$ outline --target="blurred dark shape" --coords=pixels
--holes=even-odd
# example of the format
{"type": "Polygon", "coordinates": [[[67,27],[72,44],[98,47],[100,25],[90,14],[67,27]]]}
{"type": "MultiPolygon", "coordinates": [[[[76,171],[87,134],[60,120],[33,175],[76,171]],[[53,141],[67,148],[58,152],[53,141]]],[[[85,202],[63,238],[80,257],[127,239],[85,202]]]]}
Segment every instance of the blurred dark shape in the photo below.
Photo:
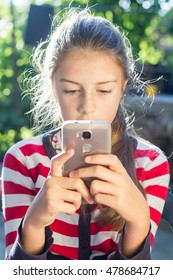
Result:
{"type": "Polygon", "coordinates": [[[162,218],[163,218],[168,222],[170,227],[173,228],[173,188],[169,187],[168,193],[167,196],[165,205],[163,211],[162,218]]]}
{"type": "Polygon", "coordinates": [[[49,34],[51,27],[52,20],[51,20],[54,14],[54,10],[53,6],[49,5],[37,5],[31,4],[30,7],[26,29],[25,36],[25,44],[28,45],[34,46],[38,44],[38,42],[43,41],[46,39],[48,34],[49,34]]]}

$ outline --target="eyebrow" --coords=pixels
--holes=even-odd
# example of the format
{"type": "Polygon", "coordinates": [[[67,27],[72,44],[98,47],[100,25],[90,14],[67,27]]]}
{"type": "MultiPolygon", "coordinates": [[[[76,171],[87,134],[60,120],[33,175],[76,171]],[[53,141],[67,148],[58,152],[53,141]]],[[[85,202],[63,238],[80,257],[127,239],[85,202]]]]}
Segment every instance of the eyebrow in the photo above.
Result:
{"type": "MultiPolygon", "coordinates": [[[[78,85],[80,85],[80,83],[73,81],[62,78],[61,80],[60,78],[60,82],[66,82],[78,85]]],[[[96,83],[97,85],[111,83],[115,83],[118,81],[116,80],[111,80],[107,81],[104,81],[96,83]]]]}

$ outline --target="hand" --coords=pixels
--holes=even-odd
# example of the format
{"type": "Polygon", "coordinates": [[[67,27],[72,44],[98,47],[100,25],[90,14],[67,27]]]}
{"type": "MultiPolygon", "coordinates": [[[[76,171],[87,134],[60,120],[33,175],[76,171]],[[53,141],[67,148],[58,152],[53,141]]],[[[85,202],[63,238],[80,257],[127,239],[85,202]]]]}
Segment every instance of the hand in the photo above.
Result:
{"type": "Polygon", "coordinates": [[[29,253],[34,255],[42,253],[45,245],[45,227],[51,224],[55,220],[56,216],[59,212],[63,212],[67,214],[73,214],[81,206],[82,197],[89,203],[93,203],[93,199],[90,194],[88,189],[84,183],[80,178],[70,178],[62,176],[62,171],[64,163],[73,156],[75,150],[69,150],[57,155],[51,160],[51,164],[50,173],[44,185],[34,199],[27,211],[24,218],[22,226],[22,231],[20,237],[20,241],[25,252],[29,253]]]}
{"type": "Polygon", "coordinates": [[[68,214],[72,214],[81,207],[82,197],[89,203],[93,203],[93,199],[88,189],[84,183],[80,178],[75,178],[63,177],[62,174],[63,166],[66,161],[74,155],[74,151],[72,149],[57,155],[51,159],[51,166],[49,176],[46,181],[44,185],[39,192],[33,201],[26,214],[24,221],[24,225],[30,224],[38,228],[42,228],[46,226],[51,224],[55,219],[57,214],[61,212],[68,214]]]}
{"type": "Polygon", "coordinates": [[[141,226],[145,225],[145,220],[147,225],[149,225],[149,208],[147,202],[130,177],[120,161],[115,155],[91,155],[93,156],[86,157],[85,161],[91,165],[88,167],[79,169],[71,172],[69,176],[72,178],[78,177],[83,178],[92,177],[97,178],[92,181],[90,188],[90,193],[94,196],[95,200],[98,204],[102,204],[112,208],[118,212],[125,220],[128,223],[141,226]]]}

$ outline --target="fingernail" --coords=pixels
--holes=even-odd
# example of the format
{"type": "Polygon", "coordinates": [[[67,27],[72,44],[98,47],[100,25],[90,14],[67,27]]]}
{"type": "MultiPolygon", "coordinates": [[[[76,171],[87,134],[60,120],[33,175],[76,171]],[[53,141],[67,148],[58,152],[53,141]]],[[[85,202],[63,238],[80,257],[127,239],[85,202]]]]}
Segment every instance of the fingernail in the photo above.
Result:
{"type": "Polygon", "coordinates": [[[91,157],[89,156],[88,155],[85,159],[86,162],[90,162],[91,161],[91,157]]]}
{"type": "Polygon", "coordinates": [[[69,177],[73,177],[74,175],[74,171],[72,171],[69,173],[69,177]]]}

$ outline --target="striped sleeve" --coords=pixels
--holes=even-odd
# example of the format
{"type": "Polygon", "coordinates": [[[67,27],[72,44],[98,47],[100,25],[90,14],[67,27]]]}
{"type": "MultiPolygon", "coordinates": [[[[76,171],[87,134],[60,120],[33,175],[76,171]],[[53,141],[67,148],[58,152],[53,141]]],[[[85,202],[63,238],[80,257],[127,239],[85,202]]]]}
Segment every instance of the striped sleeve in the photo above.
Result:
{"type": "Polygon", "coordinates": [[[144,147],[140,147],[140,148],[136,150],[136,154],[135,155],[137,162],[136,170],[138,178],[146,192],[148,204],[150,209],[150,221],[151,225],[150,244],[151,248],[152,248],[157,230],[162,216],[163,209],[165,202],[167,194],[169,183],[170,177],[169,164],[166,157],[160,149],[154,146],[149,149],[144,149],[144,147]]]}
{"type": "Polygon", "coordinates": [[[49,170],[48,165],[50,165],[46,162],[47,158],[45,155],[43,147],[41,143],[40,138],[35,137],[33,144],[31,138],[30,140],[32,144],[30,146],[27,141],[22,141],[13,146],[6,154],[4,158],[2,172],[2,181],[3,203],[3,213],[5,224],[5,236],[6,258],[7,258],[15,242],[17,235],[17,231],[21,221],[25,214],[34,197],[40,188],[44,183],[46,177],[49,170]]]}

